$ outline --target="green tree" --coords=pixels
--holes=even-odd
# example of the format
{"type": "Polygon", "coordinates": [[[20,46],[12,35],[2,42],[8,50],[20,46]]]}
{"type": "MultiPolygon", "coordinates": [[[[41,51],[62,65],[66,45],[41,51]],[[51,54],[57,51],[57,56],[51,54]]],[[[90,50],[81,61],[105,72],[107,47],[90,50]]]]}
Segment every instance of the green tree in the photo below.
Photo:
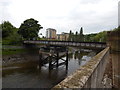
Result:
{"type": "Polygon", "coordinates": [[[4,21],[1,25],[0,27],[2,28],[2,38],[4,38],[8,37],[13,34],[14,30],[16,30],[16,28],[8,21],[4,21]]]}
{"type": "Polygon", "coordinates": [[[84,34],[83,33],[83,28],[81,27],[80,31],[80,35],[84,34]]]}
{"type": "Polygon", "coordinates": [[[68,40],[71,41],[72,41],[72,36],[73,38],[72,31],[71,29],[70,31],[68,40]]]}
{"type": "Polygon", "coordinates": [[[84,35],[84,38],[86,42],[94,42],[95,41],[95,37],[97,34],[98,33],[92,34],[93,33],[84,35]]]}
{"type": "Polygon", "coordinates": [[[22,44],[22,39],[20,35],[18,33],[18,28],[16,28],[13,33],[9,38],[10,38],[10,44],[22,44]]]}
{"type": "Polygon", "coordinates": [[[13,44],[11,45],[16,44],[20,44],[21,42],[21,38],[19,34],[17,33],[18,29],[19,28],[14,27],[9,21],[4,21],[0,26],[1,29],[2,27],[2,44],[4,45],[8,44],[6,45],[13,44]]]}
{"type": "Polygon", "coordinates": [[[38,36],[38,34],[39,30],[43,28],[39,23],[38,25],[38,21],[33,19],[34,18],[30,18],[30,19],[25,20],[21,25],[18,32],[24,39],[31,39],[39,37],[38,36]]]}
{"type": "Polygon", "coordinates": [[[75,35],[74,38],[75,36],[75,41],[78,41],[79,39],[78,32],[76,31],[75,35]]]}
{"type": "Polygon", "coordinates": [[[82,27],[81,27],[79,35],[79,41],[84,41],[83,29],[82,27]]]}
{"type": "Polygon", "coordinates": [[[95,41],[98,42],[106,42],[107,32],[105,31],[98,33],[94,38],[95,41]]]}

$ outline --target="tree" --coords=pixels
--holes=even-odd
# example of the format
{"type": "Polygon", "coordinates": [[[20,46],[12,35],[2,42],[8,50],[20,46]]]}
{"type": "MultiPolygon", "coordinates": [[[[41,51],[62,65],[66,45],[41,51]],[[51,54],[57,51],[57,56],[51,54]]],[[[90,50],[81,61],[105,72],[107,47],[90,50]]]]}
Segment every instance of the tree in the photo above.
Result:
{"type": "Polygon", "coordinates": [[[8,37],[13,34],[14,30],[16,30],[16,29],[9,21],[5,21],[1,24],[2,32],[2,38],[4,38],[8,37]]]}
{"type": "Polygon", "coordinates": [[[83,28],[81,27],[80,31],[80,35],[83,35],[83,28]]]}
{"type": "Polygon", "coordinates": [[[20,44],[21,42],[21,38],[19,34],[17,33],[18,29],[19,28],[14,27],[9,21],[4,21],[0,26],[0,27],[2,30],[2,44],[4,45],[8,44],[6,45],[13,44],[11,45],[16,44],[20,44]]]}
{"type": "Polygon", "coordinates": [[[105,31],[101,32],[99,32],[94,38],[95,41],[98,42],[106,42],[107,32],[105,31]]]}
{"type": "Polygon", "coordinates": [[[93,34],[93,33],[90,34],[88,34],[84,35],[84,41],[87,42],[94,42],[95,40],[95,36],[98,34],[96,33],[93,34]]]}
{"type": "Polygon", "coordinates": [[[83,29],[82,27],[81,27],[79,35],[79,41],[84,41],[83,29]]]}
{"type": "Polygon", "coordinates": [[[71,41],[72,41],[72,31],[70,30],[69,36],[68,40],[71,41]]]}
{"type": "Polygon", "coordinates": [[[78,41],[79,39],[77,30],[76,33],[74,37],[75,37],[75,41],[78,41]]]}
{"type": "Polygon", "coordinates": [[[39,30],[43,28],[39,23],[38,25],[38,21],[33,19],[34,18],[30,18],[30,19],[25,20],[21,25],[18,32],[22,37],[26,39],[31,39],[39,37],[38,36],[38,34],[39,30]]]}

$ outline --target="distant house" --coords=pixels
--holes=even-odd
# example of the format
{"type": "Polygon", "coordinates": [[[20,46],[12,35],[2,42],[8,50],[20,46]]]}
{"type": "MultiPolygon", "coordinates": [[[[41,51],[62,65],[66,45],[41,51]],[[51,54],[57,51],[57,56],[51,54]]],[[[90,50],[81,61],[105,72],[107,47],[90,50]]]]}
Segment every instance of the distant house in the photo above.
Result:
{"type": "Polygon", "coordinates": [[[48,28],[47,30],[46,28],[46,38],[49,39],[57,39],[56,30],[52,28],[48,28]]]}
{"type": "Polygon", "coordinates": [[[67,41],[69,37],[69,33],[62,32],[61,34],[57,34],[57,39],[63,41],[67,41]]]}

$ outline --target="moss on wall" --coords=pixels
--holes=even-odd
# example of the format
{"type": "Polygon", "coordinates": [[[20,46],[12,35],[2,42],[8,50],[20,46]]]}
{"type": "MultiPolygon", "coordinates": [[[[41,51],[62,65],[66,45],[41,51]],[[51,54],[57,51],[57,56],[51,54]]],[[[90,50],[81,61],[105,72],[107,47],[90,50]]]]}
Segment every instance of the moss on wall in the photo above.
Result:
{"type": "Polygon", "coordinates": [[[113,31],[109,31],[107,34],[108,42],[109,47],[110,45],[111,51],[120,51],[120,30],[117,30],[113,31]]]}

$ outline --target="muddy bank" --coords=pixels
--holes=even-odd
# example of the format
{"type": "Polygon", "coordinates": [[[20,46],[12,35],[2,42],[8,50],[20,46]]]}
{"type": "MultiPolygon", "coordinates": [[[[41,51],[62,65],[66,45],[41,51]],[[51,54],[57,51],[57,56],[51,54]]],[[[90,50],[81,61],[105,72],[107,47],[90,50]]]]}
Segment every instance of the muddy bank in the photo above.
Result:
{"type": "Polygon", "coordinates": [[[21,54],[7,55],[3,56],[2,59],[2,66],[5,66],[16,63],[24,63],[30,61],[38,61],[39,59],[39,54],[31,54],[25,53],[21,53],[21,54]]]}

